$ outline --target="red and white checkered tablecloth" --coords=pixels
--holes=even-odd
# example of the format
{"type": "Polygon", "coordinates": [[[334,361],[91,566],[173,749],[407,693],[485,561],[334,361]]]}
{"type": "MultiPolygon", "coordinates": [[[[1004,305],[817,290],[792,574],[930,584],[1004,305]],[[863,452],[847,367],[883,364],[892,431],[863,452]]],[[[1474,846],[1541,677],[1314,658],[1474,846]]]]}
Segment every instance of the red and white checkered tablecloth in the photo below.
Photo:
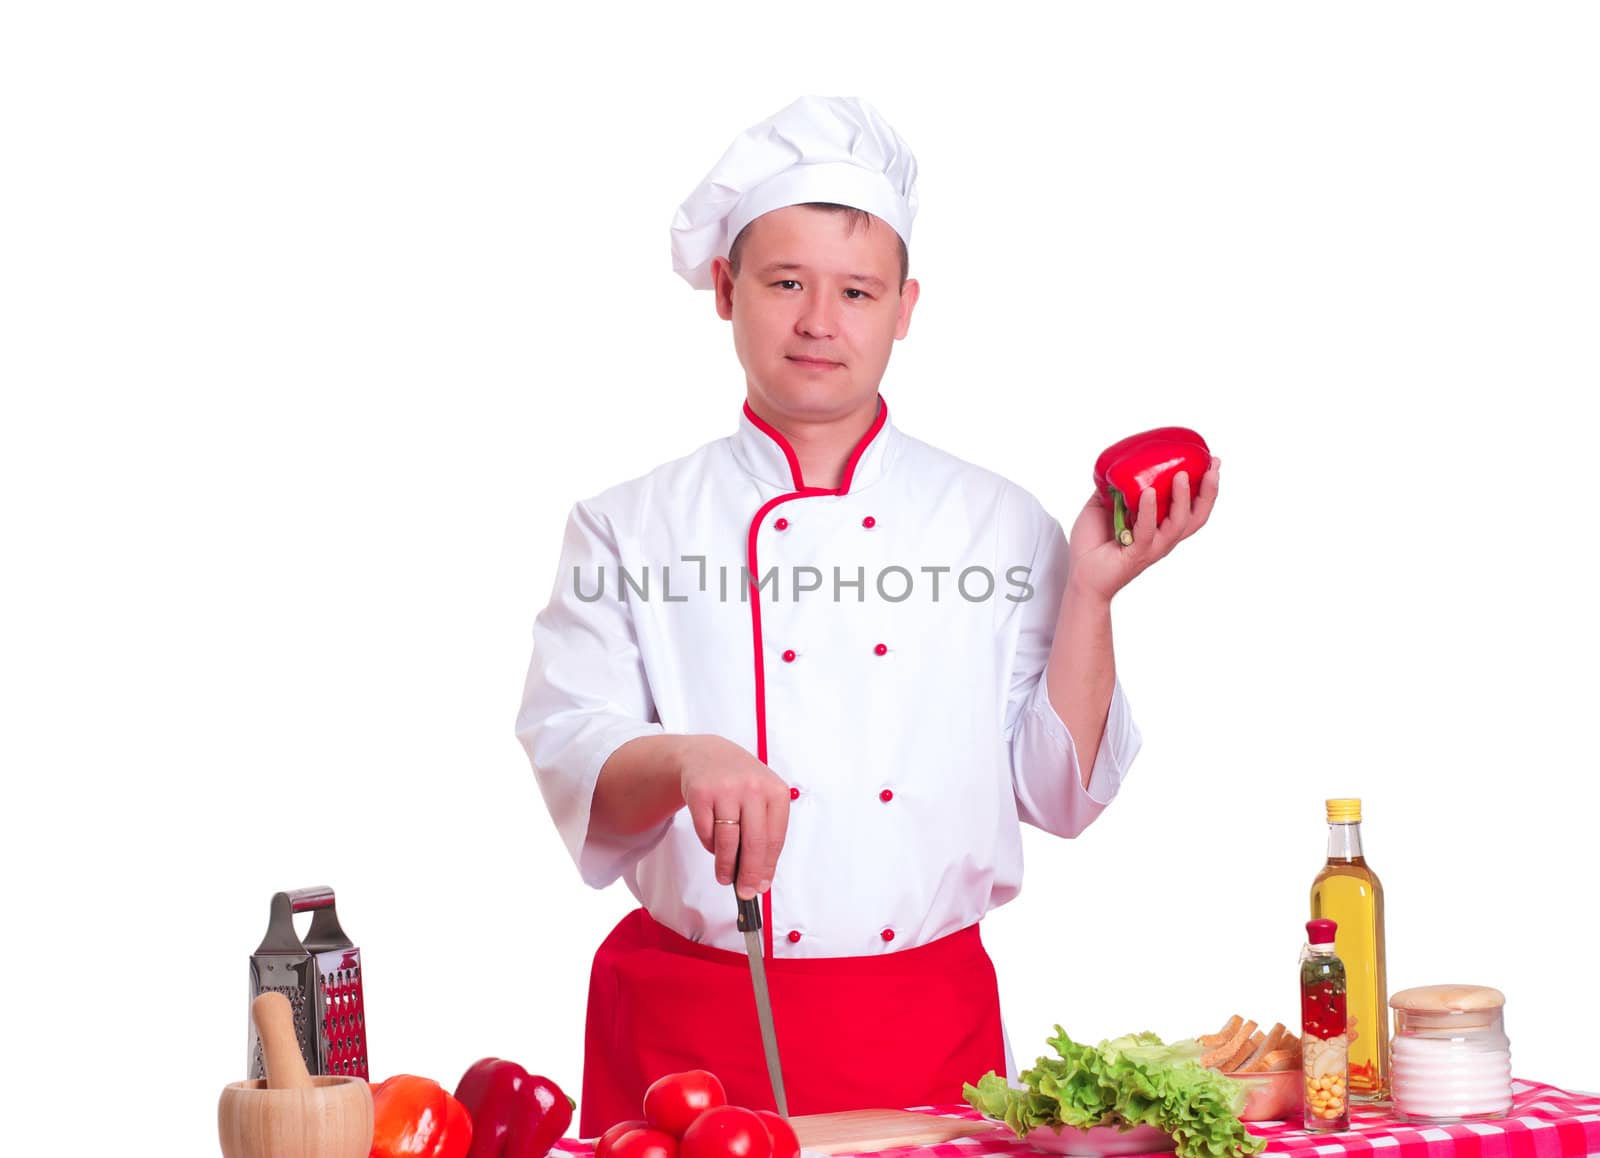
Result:
{"type": "MultiPolygon", "coordinates": [[[[1516,1080],[1511,1113],[1505,1118],[1459,1125],[1427,1126],[1402,1124],[1384,1113],[1354,1109],[1351,1130],[1335,1134],[1312,1134],[1291,1123],[1261,1122],[1247,1124],[1251,1132],[1268,1140],[1266,1153],[1286,1153],[1301,1158],[1341,1158],[1346,1155],[1375,1155],[1379,1158],[1582,1158],[1600,1155],[1600,1097],[1571,1093],[1539,1083],[1516,1080]]],[[[881,1152],[877,1158],[984,1158],[999,1156],[1036,1158],[1037,1152],[1003,1127],[994,1131],[936,1145],[899,1148],[881,1152]]],[[[976,1119],[981,1115],[964,1104],[917,1109],[940,1116],[976,1119]]],[[[556,1151],[577,1158],[592,1156],[591,1144],[562,1138],[556,1151]]]]}
{"type": "Polygon", "coordinates": [[[1351,1130],[1335,1134],[1310,1134],[1290,1123],[1251,1123],[1250,1131],[1268,1139],[1267,1152],[1287,1152],[1303,1158],[1314,1156],[1379,1155],[1385,1158],[1576,1158],[1600,1154],[1600,1098],[1570,1093],[1548,1085],[1518,1080],[1513,1082],[1513,1105],[1507,1117],[1485,1121],[1442,1126],[1407,1125],[1382,1112],[1372,1112],[1353,1106],[1351,1130]]]}

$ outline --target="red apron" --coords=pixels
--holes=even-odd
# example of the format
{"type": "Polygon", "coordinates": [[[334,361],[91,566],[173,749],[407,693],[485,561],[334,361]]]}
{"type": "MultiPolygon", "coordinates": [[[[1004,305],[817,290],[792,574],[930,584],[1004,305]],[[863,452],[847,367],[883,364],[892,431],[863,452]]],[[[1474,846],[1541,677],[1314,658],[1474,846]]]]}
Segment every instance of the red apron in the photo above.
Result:
{"type": "MultiPolygon", "coordinates": [[[[767,959],[766,966],[789,1109],[794,1115],[872,1107],[906,1107],[960,1102],[963,1082],[974,1082],[989,1070],[1004,1074],[1004,1049],[995,971],[975,925],[925,946],[871,957],[767,959]]],[[[641,1117],[644,1091],[659,1076],[691,1069],[708,1069],[722,1080],[731,1103],[758,1109],[775,1109],[761,1043],[747,956],[691,942],[637,909],[624,918],[596,953],[591,973],[579,1134],[593,1138],[618,1121],[641,1117]]]]}

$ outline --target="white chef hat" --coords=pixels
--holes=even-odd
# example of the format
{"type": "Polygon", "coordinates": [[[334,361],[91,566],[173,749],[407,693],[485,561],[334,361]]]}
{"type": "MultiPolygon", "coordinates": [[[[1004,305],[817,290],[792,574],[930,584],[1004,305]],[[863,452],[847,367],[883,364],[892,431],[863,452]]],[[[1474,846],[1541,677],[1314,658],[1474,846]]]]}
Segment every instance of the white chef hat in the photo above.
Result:
{"type": "Polygon", "coordinates": [[[676,212],[671,228],[673,268],[696,289],[712,289],[711,261],[725,256],[742,229],[760,215],[782,207],[807,202],[834,202],[868,211],[890,225],[909,248],[912,221],[917,210],[916,161],[908,146],[876,110],[861,98],[805,96],[742,133],[676,212]]]}

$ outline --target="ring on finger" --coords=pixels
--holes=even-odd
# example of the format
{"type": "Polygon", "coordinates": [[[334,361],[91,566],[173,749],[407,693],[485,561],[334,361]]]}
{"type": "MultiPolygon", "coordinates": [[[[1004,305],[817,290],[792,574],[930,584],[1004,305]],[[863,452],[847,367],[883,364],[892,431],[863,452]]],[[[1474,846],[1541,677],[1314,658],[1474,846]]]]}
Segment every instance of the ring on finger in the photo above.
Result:
{"type": "Polygon", "coordinates": [[[714,824],[737,825],[741,822],[736,819],[726,819],[714,818],[713,822],[714,824]]]}

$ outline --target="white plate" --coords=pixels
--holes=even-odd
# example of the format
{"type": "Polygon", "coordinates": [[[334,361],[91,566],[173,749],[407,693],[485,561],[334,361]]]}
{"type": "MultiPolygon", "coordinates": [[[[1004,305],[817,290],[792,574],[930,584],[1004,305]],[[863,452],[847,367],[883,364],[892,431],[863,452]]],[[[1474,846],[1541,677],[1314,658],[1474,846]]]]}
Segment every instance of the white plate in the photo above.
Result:
{"type": "Polygon", "coordinates": [[[1143,1125],[1130,1129],[1112,1125],[1091,1128],[1086,1130],[1067,1126],[1051,1127],[1034,1127],[1023,1140],[1037,1150],[1080,1158],[1109,1158],[1122,1155],[1167,1154],[1175,1150],[1175,1141],[1169,1133],[1151,1126],[1143,1125]]]}

